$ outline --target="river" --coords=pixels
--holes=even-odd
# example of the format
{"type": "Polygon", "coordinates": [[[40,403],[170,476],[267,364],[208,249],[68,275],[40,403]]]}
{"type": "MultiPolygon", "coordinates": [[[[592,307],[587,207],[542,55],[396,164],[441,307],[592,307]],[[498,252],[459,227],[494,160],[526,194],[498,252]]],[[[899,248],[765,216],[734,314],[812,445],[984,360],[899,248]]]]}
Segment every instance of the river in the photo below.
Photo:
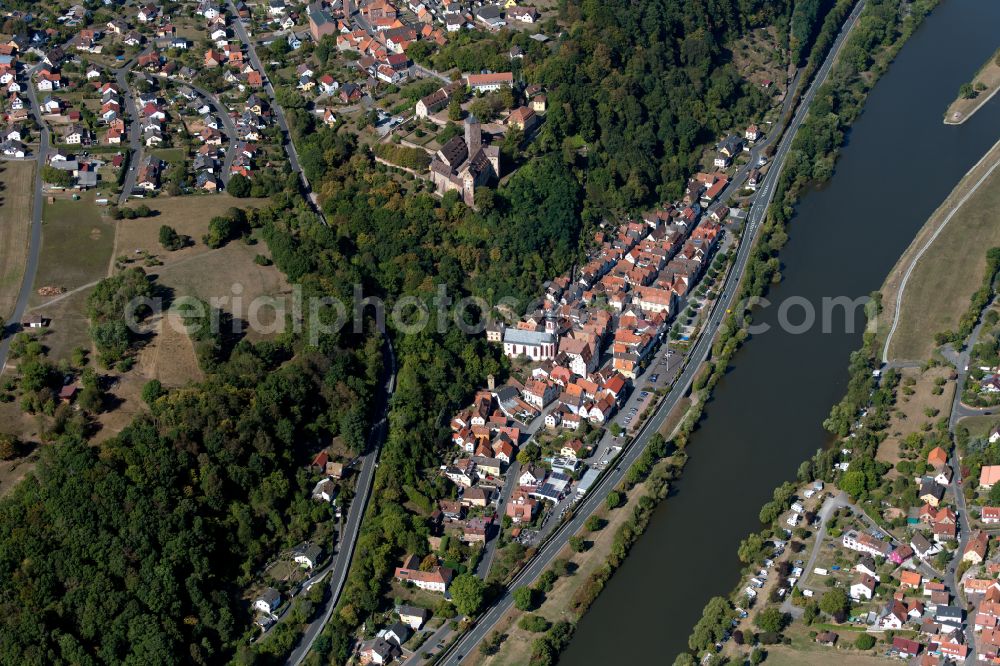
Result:
{"type": "MultiPolygon", "coordinates": [[[[708,599],[732,591],[741,569],[736,553],[741,538],[760,528],[757,513],[781,482],[794,479],[799,463],[830,442],[821,424],[846,389],[848,354],[861,346],[861,329],[846,334],[842,316],[832,333],[823,333],[818,326],[796,336],[776,329],[756,335],[736,356],[730,372],[719,385],[689,446],[690,459],[671,496],[659,506],[647,530],[582,621],[559,663],[586,666],[645,661],[668,663],[682,650],[708,599]]],[[[998,46],[995,27],[1000,24],[1000,3],[981,0],[943,0],[906,44],[872,92],[844,147],[832,180],[804,196],[789,227],[789,241],[781,253],[783,281],[767,295],[775,305],[791,297],[804,297],[819,310],[823,297],[858,297],[876,290],[923,223],[968,170],[1000,137],[1000,96],[995,97],[962,126],[944,126],[943,113],[958,90],[998,46]]],[[[755,313],[755,320],[775,326],[777,305],[755,313]]],[[[801,321],[801,310],[792,310],[791,321],[801,321]]]]}

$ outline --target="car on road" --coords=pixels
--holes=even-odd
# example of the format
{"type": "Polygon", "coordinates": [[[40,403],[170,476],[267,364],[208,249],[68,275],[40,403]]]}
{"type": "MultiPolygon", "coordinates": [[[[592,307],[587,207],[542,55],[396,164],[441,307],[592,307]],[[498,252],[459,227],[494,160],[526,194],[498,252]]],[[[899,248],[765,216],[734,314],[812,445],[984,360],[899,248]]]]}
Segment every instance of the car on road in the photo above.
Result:
{"type": "Polygon", "coordinates": [[[659,377],[659,375],[657,374],[655,374],[651,376],[650,381],[654,382],[658,381],[659,377]]]}

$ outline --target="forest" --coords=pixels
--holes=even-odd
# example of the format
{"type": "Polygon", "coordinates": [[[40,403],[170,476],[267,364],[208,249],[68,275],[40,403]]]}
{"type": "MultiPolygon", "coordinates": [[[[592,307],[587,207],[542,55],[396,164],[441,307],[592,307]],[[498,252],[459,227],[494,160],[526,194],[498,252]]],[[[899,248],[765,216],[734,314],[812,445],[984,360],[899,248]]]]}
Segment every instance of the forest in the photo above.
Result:
{"type": "Polygon", "coordinates": [[[248,612],[240,589],[273,552],[301,540],[330,507],[311,502],[303,463],[335,433],[363,437],[364,429],[344,428],[370,397],[372,371],[382,363],[378,353],[310,352],[275,343],[240,344],[204,384],[157,395],[147,413],[98,449],[71,435],[43,449],[36,471],[0,503],[0,597],[3,607],[0,636],[0,662],[21,664],[176,663],[216,663],[227,661],[246,637],[248,612]]]}

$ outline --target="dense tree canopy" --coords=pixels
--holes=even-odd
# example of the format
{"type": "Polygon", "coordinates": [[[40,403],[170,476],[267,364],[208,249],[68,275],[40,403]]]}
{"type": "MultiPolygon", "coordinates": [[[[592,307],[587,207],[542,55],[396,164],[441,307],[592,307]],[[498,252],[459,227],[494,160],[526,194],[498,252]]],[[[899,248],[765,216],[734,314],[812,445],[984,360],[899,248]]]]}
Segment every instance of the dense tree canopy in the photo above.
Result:
{"type": "Polygon", "coordinates": [[[338,431],[342,415],[368,398],[343,384],[347,375],[367,376],[362,359],[343,354],[326,357],[307,353],[285,364],[289,349],[240,345],[229,363],[202,385],[158,396],[152,403],[152,414],[139,418],[99,450],[71,437],[43,449],[36,472],[0,502],[0,593],[4,611],[0,617],[0,662],[21,664],[174,663],[220,663],[242,638],[248,616],[238,588],[275,551],[307,536],[316,521],[329,518],[330,507],[309,501],[309,484],[300,467],[322,442],[338,431]]]}

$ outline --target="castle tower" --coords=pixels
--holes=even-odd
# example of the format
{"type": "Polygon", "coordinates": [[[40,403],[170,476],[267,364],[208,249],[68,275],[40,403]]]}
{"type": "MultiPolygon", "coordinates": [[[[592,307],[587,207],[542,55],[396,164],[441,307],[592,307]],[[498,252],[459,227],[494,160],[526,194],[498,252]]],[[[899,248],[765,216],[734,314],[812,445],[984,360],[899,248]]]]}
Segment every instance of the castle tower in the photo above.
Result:
{"type": "Polygon", "coordinates": [[[492,392],[495,390],[495,378],[493,374],[489,374],[487,377],[487,382],[488,390],[492,392]]]}
{"type": "Polygon", "coordinates": [[[465,128],[465,141],[468,151],[468,158],[472,159],[481,148],[482,132],[480,123],[474,115],[470,114],[466,119],[465,128]]]}

